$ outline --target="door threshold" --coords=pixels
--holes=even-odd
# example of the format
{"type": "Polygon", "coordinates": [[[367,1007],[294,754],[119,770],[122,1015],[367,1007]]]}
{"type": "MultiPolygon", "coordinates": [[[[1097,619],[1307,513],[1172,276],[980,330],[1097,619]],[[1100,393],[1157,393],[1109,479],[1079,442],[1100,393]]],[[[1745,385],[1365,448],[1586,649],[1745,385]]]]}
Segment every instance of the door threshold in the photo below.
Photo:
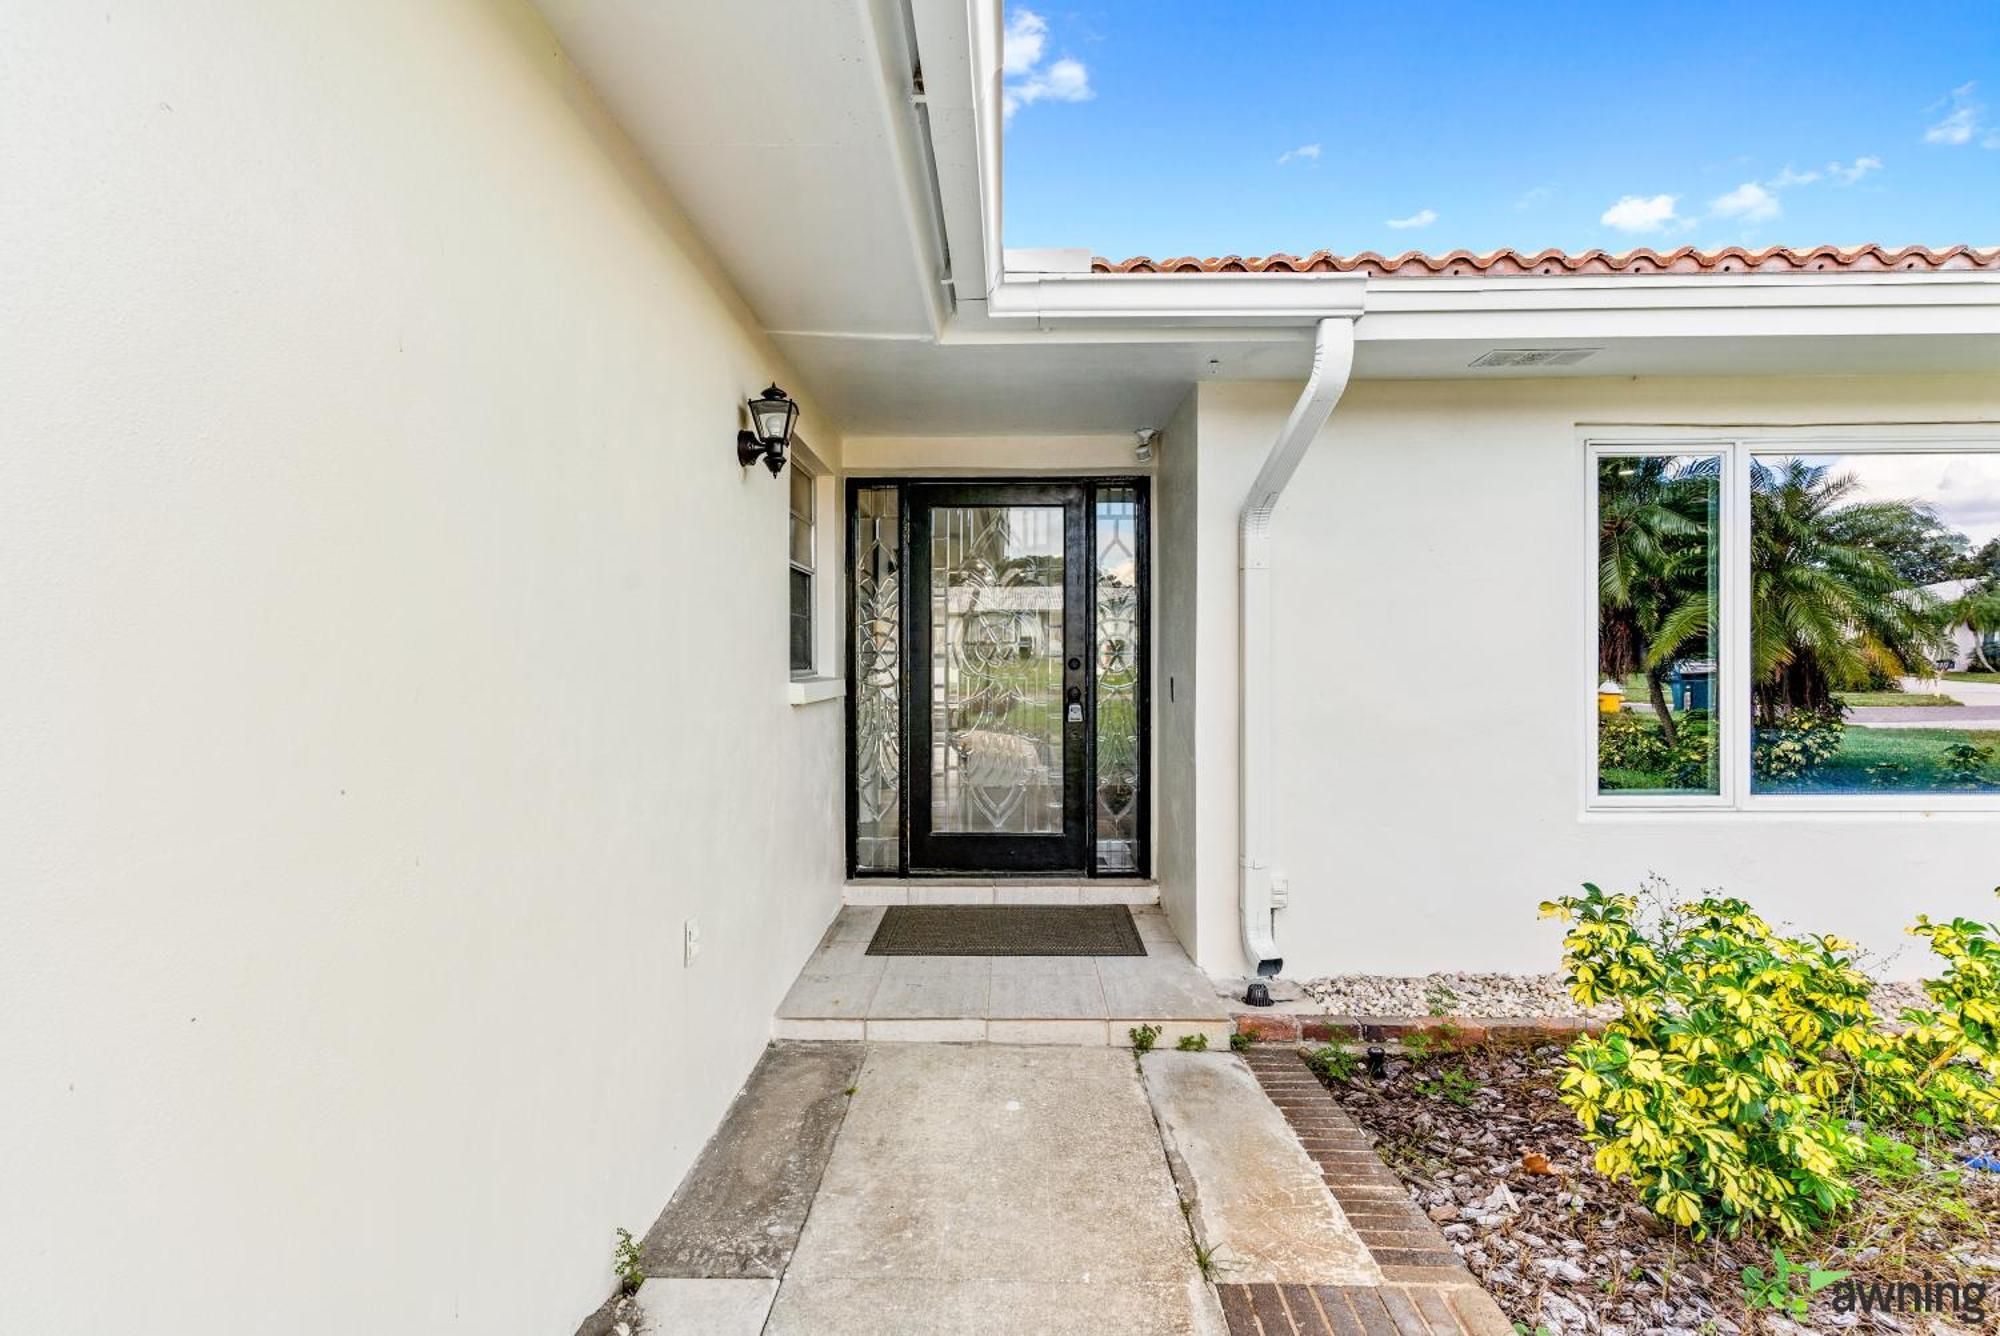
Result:
{"type": "Polygon", "coordinates": [[[1091,877],[1080,871],[1038,872],[970,872],[948,871],[931,872],[916,870],[902,876],[882,875],[852,875],[845,880],[848,885],[929,886],[948,885],[1056,885],[1157,886],[1157,878],[1133,875],[1101,876],[1091,877]]]}
{"type": "Polygon", "coordinates": [[[843,890],[843,903],[852,906],[923,905],[974,905],[995,904],[1038,905],[1117,904],[1131,906],[1150,906],[1159,904],[1159,883],[1149,879],[1099,879],[941,878],[875,878],[846,881],[843,890]]]}

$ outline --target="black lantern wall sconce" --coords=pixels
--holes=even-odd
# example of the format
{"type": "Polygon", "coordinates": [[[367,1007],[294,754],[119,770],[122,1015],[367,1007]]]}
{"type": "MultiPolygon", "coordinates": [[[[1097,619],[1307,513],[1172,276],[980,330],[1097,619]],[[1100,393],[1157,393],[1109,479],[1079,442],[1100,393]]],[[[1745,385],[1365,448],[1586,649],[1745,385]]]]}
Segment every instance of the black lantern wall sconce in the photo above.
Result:
{"type": "Polygon", "coordinates": [[[774,383],[758,396],[747,402],[754,429],[738,431],[737,450],[740,467],[749,467],[761,458],[773,477],[778,476],[785,467],[793,429],[798,415],[798,405],[774,383]]]}

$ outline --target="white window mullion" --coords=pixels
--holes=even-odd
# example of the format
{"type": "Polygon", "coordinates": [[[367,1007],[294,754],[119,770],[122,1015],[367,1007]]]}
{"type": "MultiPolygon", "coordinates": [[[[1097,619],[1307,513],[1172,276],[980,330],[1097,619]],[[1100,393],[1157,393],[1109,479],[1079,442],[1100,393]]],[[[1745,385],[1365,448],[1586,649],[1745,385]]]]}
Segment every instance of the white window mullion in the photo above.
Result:
{"type": "Polygon", "coordinates": [[[1751,617],[1751,455],[1745,442],[1731,442],[1726,458],[1722,560],[1723,607],[1719,611],[1722,632],[1718,670],[1721,709],[1717,725],[1722,731],[1722,762],[1725,767],[1724,791],[1731,805],[1741,807],[1752,792],[1751,617]]]}

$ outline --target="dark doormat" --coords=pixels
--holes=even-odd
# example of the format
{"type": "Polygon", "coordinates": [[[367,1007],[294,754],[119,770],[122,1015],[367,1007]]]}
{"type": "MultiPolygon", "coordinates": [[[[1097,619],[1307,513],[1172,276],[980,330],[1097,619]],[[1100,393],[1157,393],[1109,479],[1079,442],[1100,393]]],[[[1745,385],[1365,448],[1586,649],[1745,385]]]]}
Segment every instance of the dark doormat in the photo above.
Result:
{"type": "Polygon", "coordinates": [[[1128,909],[1121,905],[1083,906],[981,906],[888,906],[865,954],[881,956],[1143,956],[1147,953],[1128,909]]]}

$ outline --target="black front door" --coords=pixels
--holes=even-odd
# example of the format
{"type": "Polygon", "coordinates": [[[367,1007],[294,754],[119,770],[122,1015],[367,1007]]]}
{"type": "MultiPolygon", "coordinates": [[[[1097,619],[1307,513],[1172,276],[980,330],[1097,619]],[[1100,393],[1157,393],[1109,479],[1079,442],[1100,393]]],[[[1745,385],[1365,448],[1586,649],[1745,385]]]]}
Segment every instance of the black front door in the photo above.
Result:
{"type": "Polygon", "coordinates": [[[1062,484],[924,484],[908,488],[909,678],[909,864],[917,871],[1084,872],[1087,849],[1086,801],[1093,706],[1089,651],[1091,567],[1084,486],[1062,484]]]}

